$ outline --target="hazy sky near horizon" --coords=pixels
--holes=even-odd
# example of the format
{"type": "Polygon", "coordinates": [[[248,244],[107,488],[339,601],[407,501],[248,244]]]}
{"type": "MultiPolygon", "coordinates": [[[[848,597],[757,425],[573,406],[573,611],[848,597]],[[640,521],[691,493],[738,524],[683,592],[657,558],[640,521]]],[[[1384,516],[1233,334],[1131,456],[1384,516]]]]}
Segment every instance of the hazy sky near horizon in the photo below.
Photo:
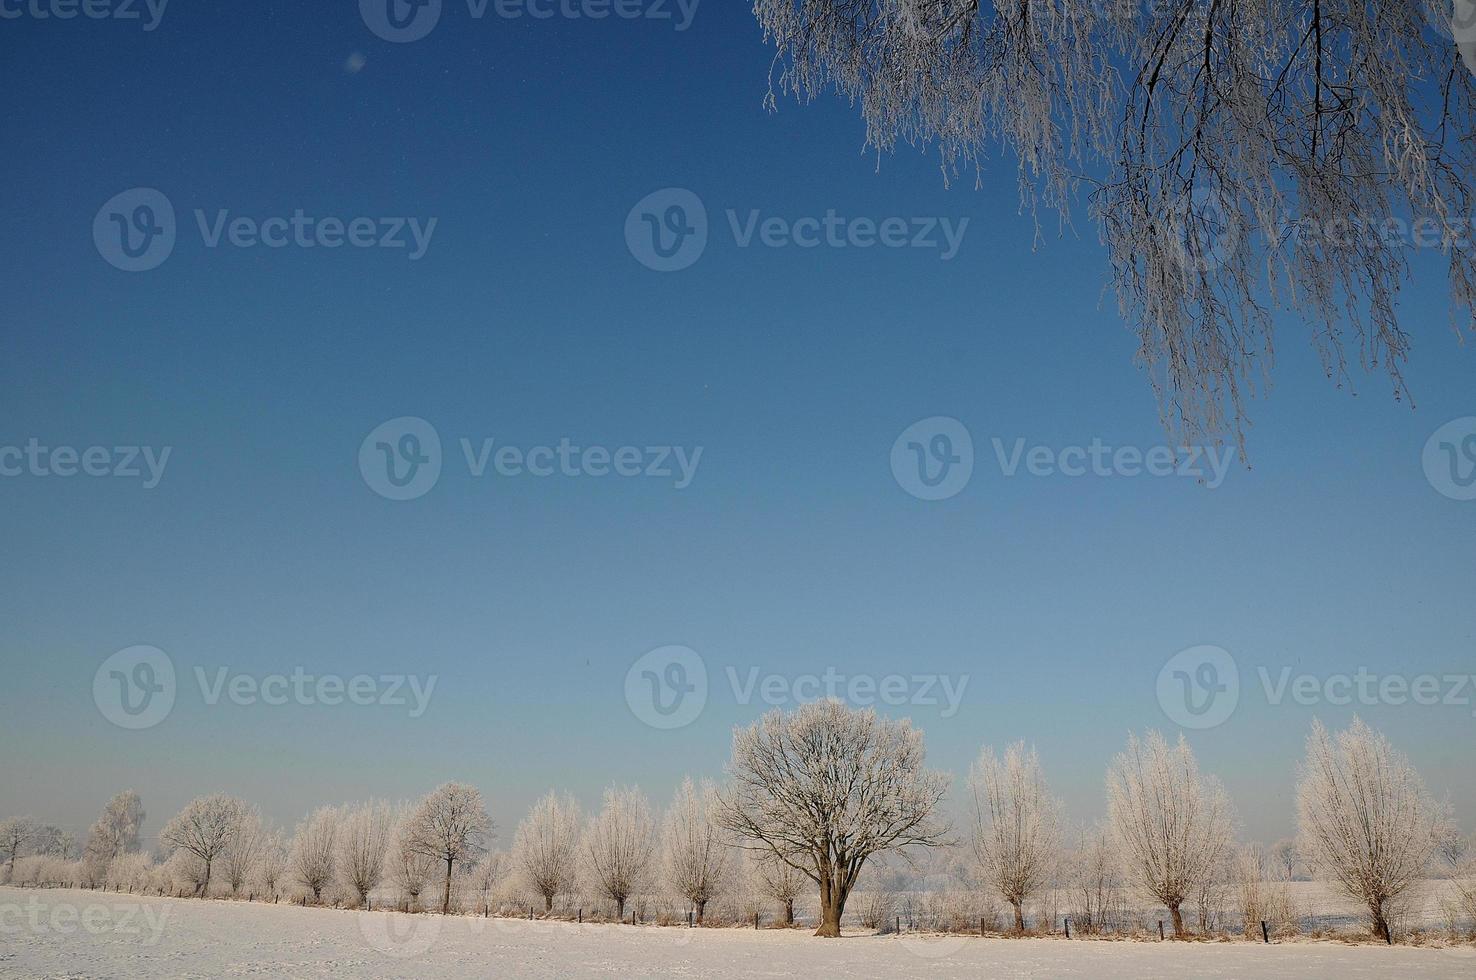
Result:
{"type": "MultiPolygon", "coordinates": [[[[288,825],[319,803],[415,796],[452,777],[482,788],[506,843],[533,798],[559,787],[593,806],[607,783],[638,783],[663,804],[684,774],[720,776],[733,726],[810,690],[805,675],[907,679],[907,702],[879,707],[924,729],[932,763],[963,777],[981,745],[1032,740],[1075,821],[1103,813],[1102,771],[1131,730],[1181,731],[1158,697],[1159,671],[1180,651],[1208,644],[1227,650],[1240,674],[1239,704],[1221,725],[1186,731],[1205,768],[1223,778],[1253,839],[1292,832],[1294,769],[1312,718],[1342,726],[1357,712],[1411,756],[1433,789],[1476,825],[1476,679],[1460,704],[1329,704],[1321,685],[1343,674],[1414,679],[1476,675],[1475,504],[1438,493],[1421,462],[1428,439],[1450,420],[1474,416],[1476,351],[1453,334],[1439,256],[1423,251],[1401,303],[1415,406],[1393,400],[1387,378],[1354,368],[1354,392],[1331,384],[1299,323],[1282,324],[1272,381],[1251,404],[1248,453],[1210,486],[1182,477],[1005,474],[1014,447],[1157,447],[1166,439],[1083,202],[1076,233],[1034,244],[1008,157],[948,187],[925,152],[865,153],[859,115],[840,99],[764,109],[770,57],[746,4],[701,3],[686,30],[662,20],[481,18],[448,0],[436,30],[412,44],[382,41],[351,4],[262,3],[169,5],[153,31],[135,22],[22,18],[0,22],[4,197],[0,207],[0,447],[167,447],[161,478],[0,475],[0,733],[0,815],[23,811],[82,833],[114,791],[139,790],[152,832],[193,794],[228,790],[288,825]],[[212,685],[294,674],[436,677],[423,714],[406,705],[209,703],[212,685]],[[118,728],[95,701],[94,678],[108,656],[139,644],[164,651],[178,675],[173,710],[152,728],[118,728]],[[692,470],[665,477],[503,475],[492,461],[499,447],[558,447],[586,448],[681,447],[692,470]],[[642,655],[672,644],[695,650],[709,674],[705,708],[679,730],[652,728],[628,700],[627,673],[642,655]],[[666,187],[691,190],[709,213],[708,248],[689,269],[654,272],[627,242],[632,208],[666,187]],[[892,472],[893,444],[914,422],[955,418],[973,438],[973,476],[948,500],[920,500],[892,472]],[[360,468],[366,436],[401,417],[423,418],[442,442],[440,479],[417,500],[387,500],[360,468]],[[924,219],[937,248],[740,245],[754,219],[824,220],[924,219]],[[134,188],[156,189],[176,211],[174,252],[152,271],[122,272],[99,249],[114,221],[105,203],[134,188]],[[406,248],[232,245],[231,220],[305,219],[370,217],[375,240],[394,231],[406,248]],[[1309,674],[1325,696],[1267,695],[1268,682],[1309,674]]],[[[137,197],[115,212],[135,229],[137,197]]]]}

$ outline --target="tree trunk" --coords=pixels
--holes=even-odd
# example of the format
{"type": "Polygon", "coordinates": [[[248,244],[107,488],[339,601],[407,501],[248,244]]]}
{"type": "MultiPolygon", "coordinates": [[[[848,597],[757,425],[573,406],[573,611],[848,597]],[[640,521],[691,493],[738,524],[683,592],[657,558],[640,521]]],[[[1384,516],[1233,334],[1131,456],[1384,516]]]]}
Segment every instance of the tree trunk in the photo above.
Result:
{"type": "Polygon", "coordinates": [[[1023,914],[1022,904],[1018,902],[1013,903],[1015,923],[1015,929],[1017,933],[1023,933],[1025,930],[1025,924],[1023,914]]]}
{"type": "Polygon", "coordinates": [[[696,925],[699,926],[703,925],[704,919],[705,907],[707,903],[705,899],[695,903],[696,917],[696,925]]]}
{"type": "Polygon", "coordinates": [[[826,880],[821,887],[821,924],[814,935],[818,937],[839,938],[841,934],[840,925],[848,893],[839,885],[826,880]]]}
{"type": "Polygon", "coordinates": [[[786,926],[794,926],[794,900],[791,898],[785,900],[785,922],[786,926]]]}
{"type": "Polygon", "coordinates": [[[1176,903],[1169,907],[1174,931],[1175,938],[1183,938],[1184,934],[1184,928],[1180,905],[1176,903]]]}
{"type": "Polygon", "coordinates": [[[553,895],[550,894],[545,896],[545,915],[551,914],[553,903],[553,895]]]}
{"type": "Polygon", "coordinates": [[[200,887],[200,897],[208,897],[208,887],[211,879],[212,869],[212,859],[207,858],[205,862],[205,876],[204,881],[200,887]]]}
{"type": "Polygon", "coordinates": [[[1374,926],[1374,930],[1376,937],[1385,939],[1386,943],[1392,945],[1392,933],[1381,903],[1372,903],[1371,910],[1374,926]]]}
{"type": "Polygon", "coordinates": [[[622,921],[624,917],[625,899],[620,897],[617,901],[617,922],[622,921]]]}
{"type": "Polygon", "coordinates": [[[453,864],[452,858],[446,858],[446,873],[444,881],[443,895],[442,914],[449,914],[449,910],[451,883],[453,864]]]}

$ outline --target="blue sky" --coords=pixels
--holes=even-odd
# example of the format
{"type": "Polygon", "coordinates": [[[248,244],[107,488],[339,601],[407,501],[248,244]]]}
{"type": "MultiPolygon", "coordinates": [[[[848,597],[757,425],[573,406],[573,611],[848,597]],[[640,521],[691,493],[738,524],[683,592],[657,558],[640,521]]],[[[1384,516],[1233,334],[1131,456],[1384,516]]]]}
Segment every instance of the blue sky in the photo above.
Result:
{"type": "MultiPolygon", "coordinates": [[[[1238,661],[1243,695],[1228,722],[1190,735],[1205,767],[1225,779],[1252,838],[1291,832],[1293,771],[1311,717],[1346,723],[1354,708],[1267,703],[1255,668],[1316,675],[1476,673],[1470,588],[1476,504],[1446,499],[1426,481],[1420,452],[1439,425],[1476,413],[1470,380],[1475,352],[1452,334],[1438,259],[1422,254],[1400,308],[1414,348],[1406,373],[1418,408],[1395,402],[1384,378],[1356,375],[1356,394],[1328,383],[1300,325],[1282,325],[1273,387],[1252,404],[1251,459],[1212,490],[1185,479],[1003,476],[989,442],[1153,447],[1166,439],[1092,228],[1032,250],[1032,226],[1019,215],[1011,160],[947,189],[925,153],[865,154],[859,117],[839,99],[764,111],[769,55],[745,5],[704,3],[686,32],[660,21],[472,19],[457,1],[427,39],[391,45],[369,32],[353,4],[170,5],[156,31],[119,21],[1,21],[5,198],[0,203],[1,445],[173,447],[159,487],[106,478],[0,477],[2,813],[23,810],[82,831],[108,795],[130,785],[143,793],[152,828],[196,792],[230,790],[287,824],[318,802],[415,796],[448,777],[479,784],[504,832],[546,788],[569,788],[591,805],[607,782],[636,782],[664,801],[684,773],[719,775],[732,729],[764,706],[736,704],[723,672],[930,674],[969,678],[958,712],[909,705],[936,764],[962,775],[981,745],[1031,739],[1075,820],[1102,812],[1102,771],[1131,728],[1177,730],[1154,695],[1159,668],[1180,649],[1215,643],[1238,661]],[[703,446],[700,469],[686,490],[654,479],[473,478],[460,460],[459,438],[502,445],[703,446]],[[206,248],[194,210],[250,216],[435,217],[435,235],[421,260],[391,249],[206,248]],[[263,677],[274,673],[438,675],[434,696],[421,718],[390,707],[204,704],[193,668],[263,677]],[[738,248],[727,210],[743,215],[968,218],[967,237],[951,262],[930,249],[738,248]],[[158,188],[179,212],[179,243],[159,269],[129,275],[101,259],[89,229],[104,201],[133,187],[158,188]],[[169,717],[146,731],[119,730],[94,705],[91,680],[105,657],[139,643],[166,650],[181,678],[169,717]],[[637,657],[670,643],[698,651],[714,683],[705,711],[676,733],[643,725],[625,701],[625,673],[637,657]],[[691,269],[660,275],[634,260],[623,229],[635,202],[668,186],[697,193],[713,220],[708,250],[691,269]],[[401,415],[427,419],[446,445],[442,479],[420,500],[390,502],[369,489],[355,461],[368,432],[401,415]],[[958,418],[977,448],[973,478],[958,496],[930,503],[906,494],[889,470],[893,440],[916,420],[958,418]]],[[[1357,709],[1413,757],[1434,790],[1476,820],[1472,706],[1379,705],[1357,709]]]]}

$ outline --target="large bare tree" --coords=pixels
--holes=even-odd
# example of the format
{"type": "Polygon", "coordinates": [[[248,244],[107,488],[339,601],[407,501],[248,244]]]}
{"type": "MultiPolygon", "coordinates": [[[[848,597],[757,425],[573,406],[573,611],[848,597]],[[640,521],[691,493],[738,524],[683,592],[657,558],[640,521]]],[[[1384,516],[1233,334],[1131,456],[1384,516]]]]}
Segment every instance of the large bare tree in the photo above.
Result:
{"type": "Polygon", "coordinates": [[[1393,938],[1388,916],[1390,902],[1405,894],[1427,874],[1436,846],[1438,808],[1408,760],[1386,738],[1356,718],[1348,729],[1332,737],[1319,721],[1313,724],[1298,785],[1299,851],[1320,876],[1332,879],[1346,895],[1364,905],[1375,934],[1392,944],[1393,938]]]}
{"type": "Polygon", "coordinates": [[[1120,306],[1136,327],[1140,354],[1169,429],[1187,439],[1243,432],[1244,400],[1271,365],[1275,313],[1285,310],[1304,322],[1331,378],[1350,382],[1349,357],[1387,374],[1397,397],[1407,396],[1400,369],[1411,344],[1395,316],[1395,300],[1408,271],[1406,243],[1384,235],[1392,219],[1441,251],[1447,264],[1453,316],[1470,330],[1476,293],[1476,248],[1470,247],[1476,144],[1473,78],[1460,59],[1476,65],[1476,5],[1469,0],[1168,0],[1153,3],[1089,0],[754,0],[756,18],[776,51],[769,93],[808,101],[833,88],[861,108],[869,146],[885,153],[906,142],[936,148],[945,176],[972,169],[997,145],[1015,157],[1022,204],[1034,216],[1043,206],[1069,225],[1071,203],[1085,186],[1106,249],[1120,306]]]}
{"type": "Polygon", "coordinates": [[[905,720],[882,719],[872,710],[855,710],[831,699],[805,705],[788,714],[776,709],[750,727],[735,731],[729,768],[731,786],[723,796],[722,822],[748,848],[769,854],[799,870],[819,886],[822,918],[816,936],[838,937],[845,904],[867,860],[877,854],[942,844],[947,832],[936,811],[949,782],[945,775],[926,769],[922,733],[905,720]]]}
{"type": "Polygon", "coordinates": [[[1183,736],[1171,747],[1156,730],[1142,739],[1130,734],[1126,751],[1115,758],[1107,775],[1109,817],[1125,875],[1138,887],[1162,903],[1170,913],[1176,938],[1186,935],[1181,908],[1223,864],[1233,843],[1234,814],[1227,796],[1217,780],[1202,775],[1192,751],[1183,736]]]}
{"type": "Polygon", "coordinates": [[[194,856],[200,863],[200,878],[195,883],[197,895],[207,896],[215,862],[234,841],[248,812],[248,806],[240,800],[221,794],[194,799],[167,823],[161,832],[161,840],[172,847],[194,856]]]}
{"type": "Polygon", "coordinates": [[[13,878],[15,863],[28,847],[32,847],[41,831],[40,825],[31,817],[15,817],[0,822],[0,856],[5,859],[7,870],[7,879],[13,878]]]}
{"type": "Polygon", "coordinates": [[[991,747],[983,750],[970,775],[973,824],[971,844],[985,880],[1013,907],[1016,932],[1024,932],[1023,903],[1049,884],[1060,859],[1060,805],[1048,790],[1036,752],[1021,742],[1008,746],[1002,760],[991,747]]]}
{"type": "Polygon", "coordinates": [[[472,862],[484,852],[488,838],[493,835],[494,827],[488,815],[480,791],[469,785],[454,782],[444,784],[429,794],[416,809],[408,824],[407,844],[412,851],[437,861],[444,869],[441,910],[444,915],[449,913],[452,881],[455,867],[459,864],[472,862]]]}

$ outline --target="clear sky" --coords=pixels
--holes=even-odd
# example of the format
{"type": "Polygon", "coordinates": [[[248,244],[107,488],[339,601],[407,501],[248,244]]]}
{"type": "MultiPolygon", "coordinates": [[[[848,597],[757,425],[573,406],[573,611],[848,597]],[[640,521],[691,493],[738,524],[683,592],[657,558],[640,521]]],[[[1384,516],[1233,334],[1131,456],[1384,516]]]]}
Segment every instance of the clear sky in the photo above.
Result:
{"type": "Polygon", "coordinates": [[[683,774],[720,776],[732,728],[766,708],[736,696],[726,674],[939,675],[966,686],[956,712],[929,703],[882,707],[923,727],[933,763],[962,775],[981,745],[1033,740],[1073,820],[1102,813],[1102,771],[1131,728],[1179,731],[1155,693],[1160,670],[1179,650],[1214,643],[1237,661],[1243,690],[1228,721],[1188,735],[1206,768],[1224,779],[1254,839],[1291,833],[1293,771],[1312,717],[1341,725],[1357,711],[1411,755],[1434,790],[1476,821],[1474,688],[1463,705],[1270,703],[1257,674],[1474,675],[1476,505],[1436,493],[1420,463],[1427,438],[1449,420],[1473,415],[1475,351],[1452,334],[1438,255],[1421,253],[1400,310],[1414,347],[1406,373],[1417,407],[1395,402],[1383,377],[1357,374],[1355,394],[1328,383],[1300,325],[1282,326],[1273,386],[1252,404],[1251,469],[1237,463],[1214,490],[1185,478],[1004,475],[991,445],[1154,447],[1166,439],[1092,228],[1033,248],[1008,159],[948,189],[925,153],[865,154],[859,115],[840,100],[764,110],[770,58],[745,3],[703,3],[685,32],[669,21],[472,17],[463,0],[447,0],[436,30],[412,44],[382,41],[351,3],[176,3],[153,30],[120,20],[1,19],[0,446],[171,447],[157,487],[127,477],[0,476],[0,815],[21,810],[81,832],[114,791],[136,787],[150,812],[149,833],[193,794],[229,790],[288,825],[318,803],[416,796],[449,777],[475,782],[488,797],[502,840],[536,795],[558,786],[593,804],[608,782],[637,782],[663,803],[683,774]],[[658,478],[471,475],[460,439],[503,446],[703,447],[691,485],[658,478]],[[739,247],[729,212],[766,217],[968,218],[956,257],[932,248],[739,247]],[[194,669],[231,674],[437,675],[428,707],[206,702],[194,669]],[[207,219],[312,216],[437,219],[427,249],[207,247],[195,210],[207,219]],[[144,643],[166,651],[179,675],[173,711],[145,731],[115,727],[94,702],[94,674],[113,652],[144,643]],[[675,732],[647,726],[626,700],[626,673],[639,656],[677,643],[704,659],[711,687],[701,716],[675,732]],[[917,420],[957,418],[975,443],[973,478],[956,496],[933,502],[906,493],[890,468],[893,441],[917,420]],[[440,481],[418,500],[392,501],[372,490],[359,465],[361,443],[381,422],[423,417],[444,443],[440,481]],[[178,212],[175,250],[153,271],[120,272],[94,244],[99,208],[130,188],[157,188],[178,212]],[[710,212],[709,246],[680,272],[652,272],[627,247],[627,216],[647,194],[688,188],[710,212]]]}

